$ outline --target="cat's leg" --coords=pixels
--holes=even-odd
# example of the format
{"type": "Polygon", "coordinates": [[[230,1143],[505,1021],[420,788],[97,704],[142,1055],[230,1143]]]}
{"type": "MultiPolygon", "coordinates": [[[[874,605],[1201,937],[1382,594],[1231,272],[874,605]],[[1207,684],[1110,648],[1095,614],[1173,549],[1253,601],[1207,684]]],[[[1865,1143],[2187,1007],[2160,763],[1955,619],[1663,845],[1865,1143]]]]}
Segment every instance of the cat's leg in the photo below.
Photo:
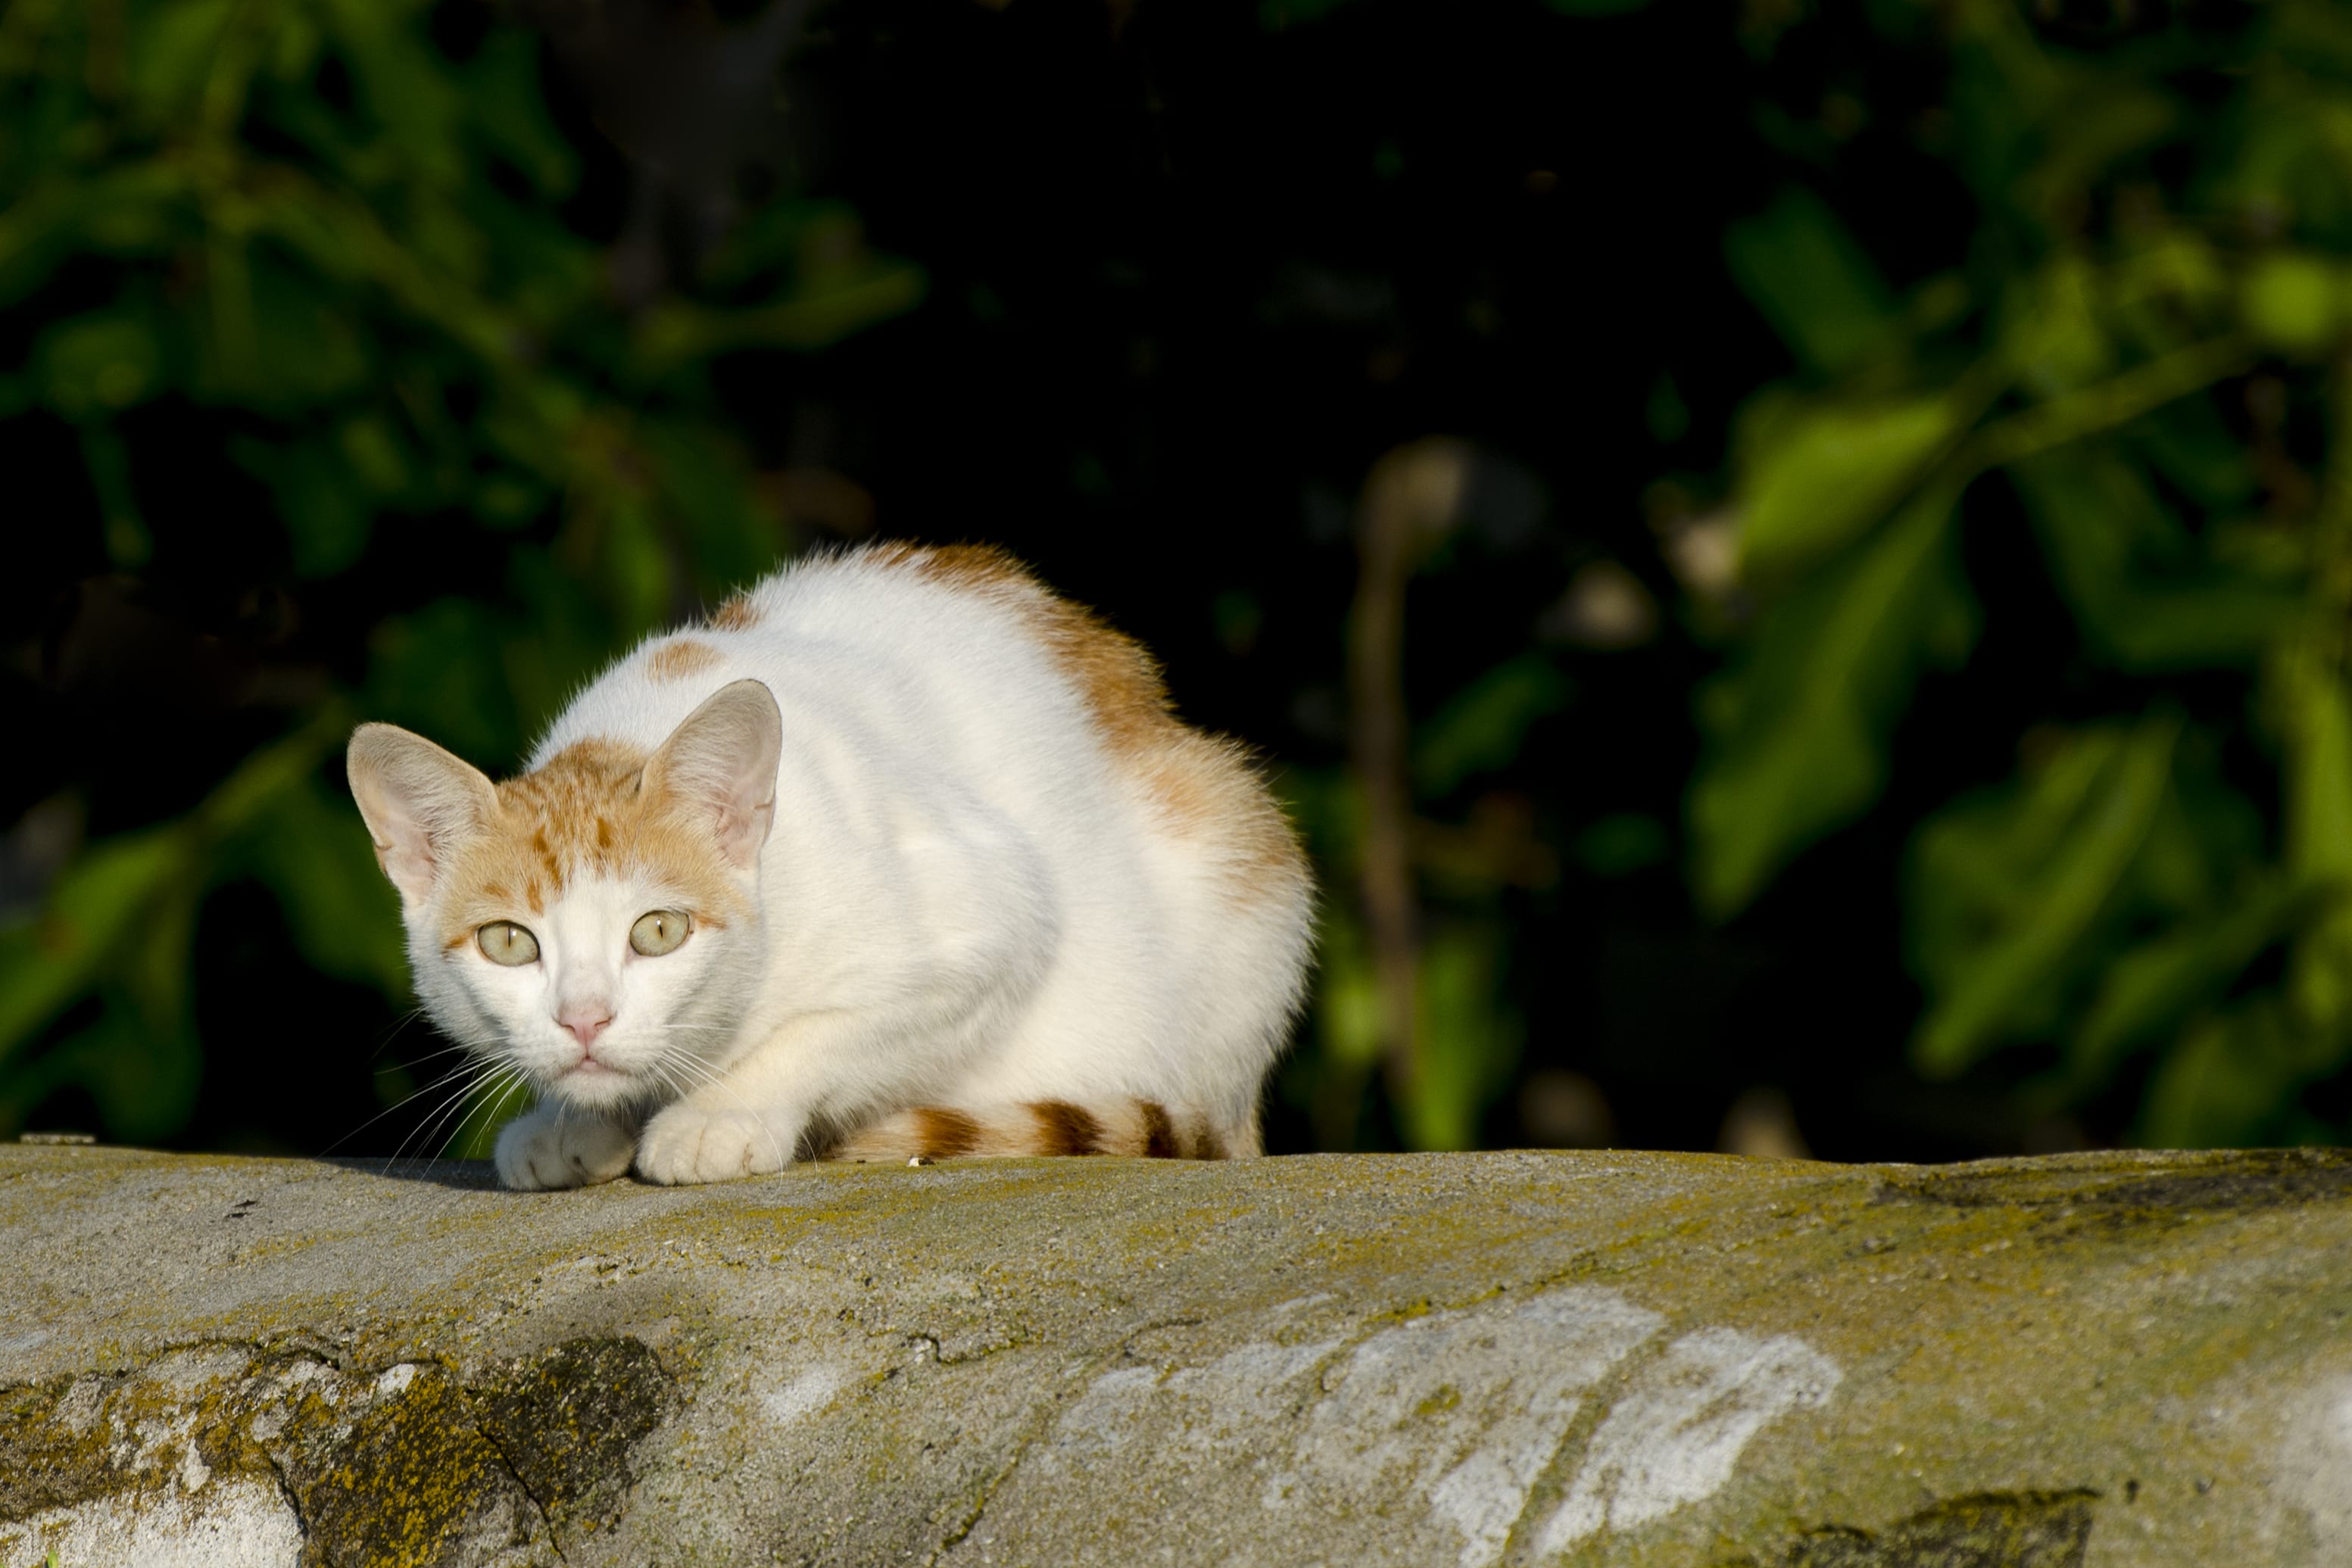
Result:
{"type": "Polygon", "coordinates": [[[780,1171],[792,1163],[813,1108],[821,1102],[823,1083],[797,1067],[818,1054],[803,1038],[789,1047],[772,1040],[650,1117],[636,1143],[635,1168],[643,1179],[665,1186],[707,1183],[780,1171]]]}
{"type": "Polygon", "coordinates": [[[726,1103],[707,1092],[684,1098],[659,1112],[649,1121],[635,1147],[635,1170],[644,1180],[663,1185],[688,1185],[727,1180],[782,1170],[792,1160],[808,1114],[785,1105],[741,1106],[726,1103]]]}
{"type": "Polygon", "coordinates": [[[635,1143],[635,1127],[601,1113],[545,1100],[502,1128],[495,1145],[494,1163],[502,1185],[516,1191],[565,1188],[612,1181],[628,1170],[635,1143]]]}

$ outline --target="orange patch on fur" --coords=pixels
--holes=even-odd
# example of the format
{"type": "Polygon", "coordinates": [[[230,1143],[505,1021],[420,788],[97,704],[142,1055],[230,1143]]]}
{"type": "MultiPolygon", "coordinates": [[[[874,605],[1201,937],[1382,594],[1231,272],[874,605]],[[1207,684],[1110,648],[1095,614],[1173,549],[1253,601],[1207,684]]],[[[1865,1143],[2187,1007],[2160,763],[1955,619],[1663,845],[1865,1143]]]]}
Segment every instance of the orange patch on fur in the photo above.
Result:
{"type": "Polygon", "coordinates": [[[1042,1142],[1041,1153],[1059,1156],[1086,1155],[1102,1152],[1104,1133],[1100,1122],[1086,1109],[1066,1101],[1045,1101],[1032,1103],[1028,1108],[1036,1120],[1042,1142]]]}
{"type": "Polygon", "coordinates": [[[708,622],[712,629],[722,631],[744,631],[757,624],[761,616],[749,593],[740,591],[731,596],[709,616],[708,622]]]}
{"type": "Polygon", "coordinates": [[[560,896],[567,882],[579,875],[647,872],[679,888],[698,926],[722,927],[738,914],[744,896],[728,871],[708,827],[666,794],[648,795],[641,787],[646,751],[606,739],[589,739],[567,747],[537,770],[494,786],[500,810],[487,831],[457,848],[448,872],[458,894],[449,902],[442,936],[455,946],[486,922],[517,916],[513,889],[520,888],[530,914],[543,915],[549,896],[560,896]]]}
{"type": "Polygon", "coordinates": [[[1138,642],[1108,625],[1091,611],[1055,595],[1010,554],[993,547],[963,545],[935,548],[893,543],[869,547],[856,559],[887,568],[901,569],[961,591],[981,595],[1013,611],[1054,658],[1084,700],[1113,758],[1138,779],[1174,829],[1213,846],[1240,902],[1305,895],[1309,878],[1295,830],[1262,782],[1244,747],[1189,727],[1175,716],[1158,664],[1138,642]]]}
{"type": "Polygon", "coordinates": [[[646,660],[646,674],[655,682],[669,682],[681,679],[719,664],[722,657],[718,651],[706,644],[688,640],[680,640],[665,644],[654,652],[646,660]]]}
{"type": "Polygon", "coordinates": [[[1144,1101],[1139,1106],[1144,1131],[1144,1156],[1155,1158],[1179,1158],[1180,1152],[1172,1124],[1165,1108],[1157,1102],[1144,1101]]]}
{"type": "Polygon", "coordinates": [[[935,1159],[955,1157],[971,1153],[979,1145],[982,1128],[972,1117],[956,1110],[926,1107],[916,1109],[912,1113],[918,1126],[921,1147],[920,1157],[935,1159]]]}

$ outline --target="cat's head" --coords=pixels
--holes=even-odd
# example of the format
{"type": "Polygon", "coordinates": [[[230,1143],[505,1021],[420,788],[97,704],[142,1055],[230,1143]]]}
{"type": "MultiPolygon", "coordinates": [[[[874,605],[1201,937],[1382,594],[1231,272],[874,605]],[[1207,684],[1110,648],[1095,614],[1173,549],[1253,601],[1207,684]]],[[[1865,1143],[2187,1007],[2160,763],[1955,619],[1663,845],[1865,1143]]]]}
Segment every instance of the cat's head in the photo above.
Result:
{"type": "Polygon", "coordinates": [[[731,1037],[762,967],[758,863],[772,819],[782,726],[774,698],[759,681],[730,684],[701,705],[653,753],[610,740],[583,740],[559,752],[535,771],[500,784],[424,737],[388,724],[362,725],[348,748],[348,777],[385,873],[400,893],[417,993],[451,1037],[517,1072],[541,1093],[590,1108],[640,1107],[691,1089],[731,1037]]]}

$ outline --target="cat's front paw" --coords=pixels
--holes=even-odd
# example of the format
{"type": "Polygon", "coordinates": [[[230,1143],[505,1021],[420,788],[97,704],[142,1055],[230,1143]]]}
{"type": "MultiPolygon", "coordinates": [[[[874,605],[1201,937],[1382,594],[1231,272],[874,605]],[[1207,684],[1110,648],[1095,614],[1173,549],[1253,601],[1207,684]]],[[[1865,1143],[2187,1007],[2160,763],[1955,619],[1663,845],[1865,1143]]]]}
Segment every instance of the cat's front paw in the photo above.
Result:
{"type": "Polygon", "coordinates": [[[664,1109],[648,1123],[636,1146],[635,1169],[644,1180],[663,1185],[687,1185],[727,1180],[780,1170],[791,1163],[798,1127],[782,1116],[764,1118],[741,1110],[706,1110],[684,1102],[664,1109]]]}
{"type": "Polygon", "coordinates": [[[635,1140],[628,1129],[593,1113],[562,1112],[544,1103],[502,1128],[494,1148],[494,1164],[502,1185],[513,1190],[540,1190],[572,1187],[611,1181],[628,1171],[635,1140]]]}

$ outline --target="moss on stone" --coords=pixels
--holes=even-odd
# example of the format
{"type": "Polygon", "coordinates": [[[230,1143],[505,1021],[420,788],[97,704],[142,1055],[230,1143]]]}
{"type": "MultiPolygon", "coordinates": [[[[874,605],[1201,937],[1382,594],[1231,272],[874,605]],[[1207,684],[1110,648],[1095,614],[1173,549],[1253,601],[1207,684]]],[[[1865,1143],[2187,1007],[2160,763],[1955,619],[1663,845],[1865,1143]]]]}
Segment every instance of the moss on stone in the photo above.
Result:
{"type": "Polygon", "coordinates": [[[495,1448],[480,1433],[455,1380],[439,1368],[415,1369],[405,1385],[381,1401],[330,1443],[306,1446],[299,1463],[289,1468],[289,1479],[310,1544],[306,1556],[322,1568],[433,1568],[485,1525],[511,1521],[514,1539],[526,1539],[530,1505],[495,1448]]]}
{"type": "Polygon", "coordinates": [[[534,1356],[516,1358],[493,1368],[472,1390],[472,1401],[486,1431],[530,1496],[542,1507],[560,1537],[571,1531],[593,1531],[615,1520],[636,1477],[632,1456],[635,1447],[662,1424],[682,1397],[651,1348],[631,1338],[581,1338],[565,1342],[534,1356]]]}

